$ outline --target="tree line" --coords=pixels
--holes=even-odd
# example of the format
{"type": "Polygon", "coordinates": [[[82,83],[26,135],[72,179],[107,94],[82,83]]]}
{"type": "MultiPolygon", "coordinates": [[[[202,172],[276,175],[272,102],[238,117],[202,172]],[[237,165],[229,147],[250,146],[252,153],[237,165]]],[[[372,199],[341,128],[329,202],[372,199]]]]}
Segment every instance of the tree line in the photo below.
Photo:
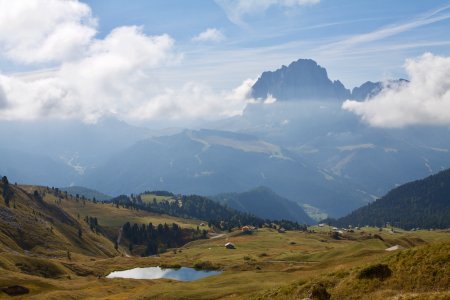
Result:
{"type": "Polygon", "coordinates": [[[164,252],[169,248],[178,248],[191,241],[199,239],[207,239],[207,230],[200,230],[197,226],[197,230],[189,228],[182,228],[175,223],[169,225],[165,223],[155,226],[151,223],[147,224],[132,224],[128,222],[123,225],[122,230],[123,237],[129,241],[129,249],[131,253],[136,245],[144,245],[146,250],[140,255],[144,256],[153,255],[164,252]]]}
{"type": "Polygon", "coordinates": [[[260,218],[248,213],[241,212],[218,203],[206,197],[195,195],[185,195],[174,197],[169,200],[164,200],[156,201],[156,199],[149,201],[143,201],[141,195],[133,196],[129,197],[125,195],[121,195],[111,200],[117,207],[120,206],[131,209],[137,209],[184,218],[207,220],[209,227],[214,227],[220,230],[230,230],[234,228],[249,225],[260,228],[266,226],[272,227],[274,225],[290,230],[306,230],[306,225],[301,225],[296,222],[285,220],[270,220],[260,218]]]}

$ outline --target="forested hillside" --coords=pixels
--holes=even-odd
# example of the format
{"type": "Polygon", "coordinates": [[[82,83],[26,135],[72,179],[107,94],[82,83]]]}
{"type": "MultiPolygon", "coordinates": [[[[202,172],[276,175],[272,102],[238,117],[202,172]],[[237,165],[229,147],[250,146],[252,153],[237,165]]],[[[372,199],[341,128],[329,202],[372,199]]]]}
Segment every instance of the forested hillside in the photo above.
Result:
{"type": "Polygon", "coordinates": [[[363,225],[384,226],[388,221],[391,225],[407,229],[418,228],[450,228],[450,169],[449,169],[423,179],[408,183],[394,189],[380,199],[366,206],[356,210],[347,216],[330,222],[339,226],[354,225],[363,225]]]}

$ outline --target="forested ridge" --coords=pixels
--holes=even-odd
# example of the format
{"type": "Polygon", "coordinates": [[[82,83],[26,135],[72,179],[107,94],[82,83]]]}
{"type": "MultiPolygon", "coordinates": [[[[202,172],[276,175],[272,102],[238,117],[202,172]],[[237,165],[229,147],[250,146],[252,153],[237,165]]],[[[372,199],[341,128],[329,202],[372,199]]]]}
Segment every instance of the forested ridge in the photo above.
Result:
{"type": "Polygon", "coordinates": [[[165,200],[157,201],[154,198],[153,201],[142,201],[142,195],[132,195],[130,196],[122,195],[111,200],[115,205],[133,209],[140,209],[156,213],[165,214],[178,217],[203,220],[207,221],[210,227],[214,227],[220,230],[226,230],[247,225],[251,225],[256,227],[271,226],[275,225],[290,230],[306,230],[306,226],[287,220],[269,220],[260,218],[248,213],[244,213],[220,204],[206,197],[195,195],[185,195],[175,196],[169,201],[165,200]]]}
{"type": "Polygon", "coordinates": [[[326,221],[338,226],[345,226],[349,225],[358,226],[366,225],[377,226],[385,226],[387,222],[394,226],[406,229],[419,228],[450,228],[450,169],[428,177],[424,179],[411,182],[398,187],[392,190],[383,197],[368,205],[354,211],[348,215],[337,220],[328,220],[326,221]]]}

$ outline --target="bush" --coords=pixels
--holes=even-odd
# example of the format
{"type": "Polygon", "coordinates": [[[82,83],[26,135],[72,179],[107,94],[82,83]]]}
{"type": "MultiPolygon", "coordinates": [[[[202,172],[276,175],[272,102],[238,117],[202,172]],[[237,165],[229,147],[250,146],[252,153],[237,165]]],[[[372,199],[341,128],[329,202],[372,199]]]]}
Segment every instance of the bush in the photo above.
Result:
{"type": "Polygon", "coordinates": [[[179,264],[160,264],[159,268],[160,267],[162,269],[180,269],[182,266],[179,264]]]}
{"type": "Polygon", "coordinates": [[[385,264],[376,264],[367,267],[361,270],[358,276],[359,279],[372,279],[377,278],[381,280],[383,280],[391,276],[392,272],[390,268],[385,264]]]}
{"type": "Polygon", "coordinates": [[[335,231],[331,232],[329,234],[332,239],[336,239],[336,240],[340,239],[339,233],[335,231]]]}
{"type": "Polygon", "coordinates": [[[214,265],[209,261],[199,261],[194,264],[194,268],[200,270],[216,270],[220,268],[214,265]]]}
{"type": "Polygon", "coordinates": [[[314,284],[311,288],[309,298],[315,300],[329,300],[331,296],[327,291],[325,287],[321,284],[314,284]]]}

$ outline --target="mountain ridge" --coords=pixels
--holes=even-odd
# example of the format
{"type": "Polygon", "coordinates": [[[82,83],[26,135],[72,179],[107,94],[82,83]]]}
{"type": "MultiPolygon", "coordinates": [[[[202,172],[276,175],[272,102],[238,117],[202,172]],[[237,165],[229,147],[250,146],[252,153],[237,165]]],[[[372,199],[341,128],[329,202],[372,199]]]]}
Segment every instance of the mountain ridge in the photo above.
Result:
{"type": "Polygon", "coordinates": [[[292,62],[287,66],[284,65],[280,68],[274,71],[266,71],[262,73],[252,87],[251,96],[258,99],[265,99],[270,96],[275,98],[280,101],[303,100],[344,100],[349,99],[360,100],[364,100],[377,94],[386,86],[391,86],[408,82],[406,79],[390,80],[385,83],[380,81],[377,82],[367,81],[351,90],[346,88],[342,82],[338,80],[331,80],[328,76],[327,70],[312,59],[299,59],[292,62]]]}
{"type": "Polygon", "coordinates": [[[230,192],[242,192],[261,185],[267,186],[282,196],[300,203],[307,203],[326,211],[331,215],[341,216],[350,210],[366,203],[366,197],[343,178],[330,179],[300,156],[281,148],[272,148],[269,143],[263,143],[258,139],[244,135],[219,131],[187,131],[176,135],[149,139],[139,142],[111,159],[86,176],[80,184],[109,194],[128,194],[151,189],[172,191],[176,193],[188,194],[211,195],[230,192]],[[235,136],[232,140],[228,140],[230,136],[235,136]]]}
{"type": "Polygon", "coordinates": [[[315,223],[298,204],[280,196],[267,187],[263,186],[258,187],[242,193],[225,193],[216,195],[210,198],[235,209],[254,214],[260,217],[270,219],[284,219],[301,223],[310,224],[315,223]]]}
{"type": "Polygon", "coordinates": [[[335,220],[329,220],[330,223],[341,226],[351,225],[356,226],[367,225],[383,227],[388,223],[394,226],[408,229],[412,229],[417,227],[424,228],[450,228],[450,168],[423,179],[410,182],[393,189],[384,196],[376,201],[358,209],[346,216],[335,220]]]}

